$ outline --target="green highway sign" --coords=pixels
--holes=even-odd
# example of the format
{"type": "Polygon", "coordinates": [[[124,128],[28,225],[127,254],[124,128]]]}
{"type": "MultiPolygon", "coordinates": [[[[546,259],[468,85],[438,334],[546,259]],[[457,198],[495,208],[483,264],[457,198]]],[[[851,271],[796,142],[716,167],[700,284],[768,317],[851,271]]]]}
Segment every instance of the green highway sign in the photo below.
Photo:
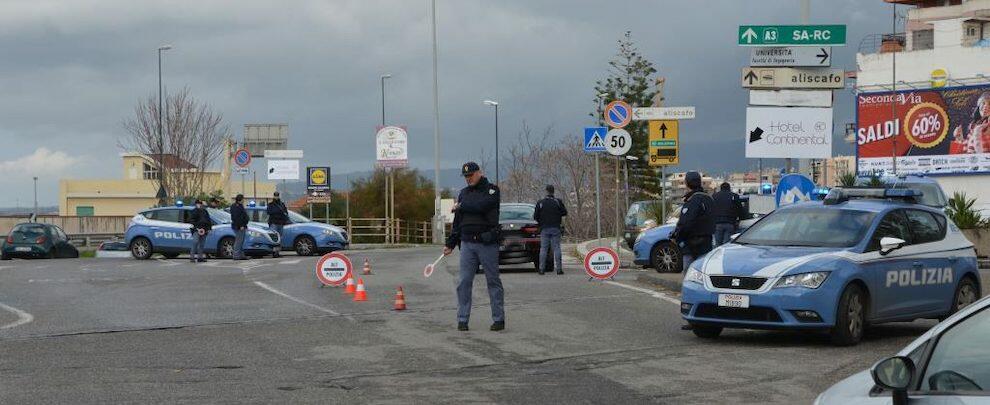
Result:
{"type": "Polygon", "coordinates": [[[781,25],[777,26],[759,25],[745,25],[738,28],[738,45],[743,46],[821,46],[825,45],[834,46],[841,46],[846,44],[846,25],[781,25]]]}

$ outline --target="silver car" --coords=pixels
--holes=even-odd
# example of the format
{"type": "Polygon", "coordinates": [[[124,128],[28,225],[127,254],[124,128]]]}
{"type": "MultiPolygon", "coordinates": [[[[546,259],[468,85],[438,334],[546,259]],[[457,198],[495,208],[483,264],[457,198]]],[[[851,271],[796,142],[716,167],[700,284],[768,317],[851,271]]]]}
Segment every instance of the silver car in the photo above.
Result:
{"type": "Polygon", "coordinates": [[[981,300],[963,309],[932,328],[893,357],[880,361],[870,370],[862,371],[832,386],[816,399],[815,404],[841,404],[845,405],[872,404],[990,404],[990,297],[981,300]]]}

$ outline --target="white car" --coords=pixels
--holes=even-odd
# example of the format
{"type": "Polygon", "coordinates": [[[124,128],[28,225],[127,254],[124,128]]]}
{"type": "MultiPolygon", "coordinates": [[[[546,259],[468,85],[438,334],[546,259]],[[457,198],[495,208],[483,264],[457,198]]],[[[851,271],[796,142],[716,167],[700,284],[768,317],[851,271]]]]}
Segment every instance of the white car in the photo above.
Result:
{"type": "Polygon", "coordinates": [[[902,350],[895,356],[878,362],[872,369],[860,372],[832,386],[816,399],[815,404],[827,405],[834,404],[850,405],[869,404],[990,404],[990,297],[981,300],[961,310],[935,326],[902,350]]]}

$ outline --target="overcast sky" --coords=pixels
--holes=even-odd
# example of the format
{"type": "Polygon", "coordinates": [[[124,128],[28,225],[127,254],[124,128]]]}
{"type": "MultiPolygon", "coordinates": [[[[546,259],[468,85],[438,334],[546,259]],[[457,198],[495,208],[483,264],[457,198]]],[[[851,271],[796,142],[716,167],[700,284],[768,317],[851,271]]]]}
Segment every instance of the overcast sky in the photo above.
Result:
{"type": "MultiPolygon", "coordinates": [[[[117,140],[123,135],[121,122],[132,115],[135,102],[157,92],[157,46],[172,43],[163,67],[167,89],[189,88],[194,96],[221,111],[236,137],[241,137],[243,123],[288,122],[292,148],[305,149],[305,164],[332,164],[335,174],[370,169],[374,159],[373,133],[380,120],[379,75],[392,73],[387,85],[388,123],[409,126],[411,166],[431,171],[433,166],[432,82],[428,0],[228,1],[86,1],[6,0],[0,3],[0,180],[0,207],[31,204],[31,176],[38,176],[41,204],[56,204],[59,178],[118,178],[123,176],[117,140]]],[[[630,30],[639,49],[667,79],[667,105],[696,105],[698,119],[681,123],[682,168],[719,172],[756,166],[742,156],[747,92],[739,87],[740,68],[746,64],[748,50],[735,45],[738,24],[799,23],[800,0],[630,0],[626,1],[472,0],[438,0],[439,56],[442,167],[451,168],[494,148],[491,109],[480,102],[488,98],[500,101],[501,137],[504,149],[525,122],[537,131],[552,125],[562,140],[576,142],[595,105],[593,86],[604,75],[622,32],[630,30]]],[[[864,35],[889,31],[890,6],[880,0],[812,0],[812,23],[848,24],[848,46],[836,49],[833,66],[855,70],[855,51],[864,35]]],[[[835,132],[854,119],[851,92],[836,92],[835,132]]],[[[835,154],[852,153],[837,134],[835,154]]]]}

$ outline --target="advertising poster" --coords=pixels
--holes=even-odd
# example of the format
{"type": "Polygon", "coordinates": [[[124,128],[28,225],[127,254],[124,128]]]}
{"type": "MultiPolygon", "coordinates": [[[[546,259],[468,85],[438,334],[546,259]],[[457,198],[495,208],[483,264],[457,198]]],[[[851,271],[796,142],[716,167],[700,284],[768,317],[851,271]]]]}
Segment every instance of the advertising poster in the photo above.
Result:
{"type": "Polygon", "coordinates": [[[896,98],[890,93],[862,93],[857,96],[857,170],[861,175],[889,173],[893,168],[894,155],[897,160],[897,174],[956,174],[990,172],[990,85],[905,91],[896,93],[896,98]]]}

